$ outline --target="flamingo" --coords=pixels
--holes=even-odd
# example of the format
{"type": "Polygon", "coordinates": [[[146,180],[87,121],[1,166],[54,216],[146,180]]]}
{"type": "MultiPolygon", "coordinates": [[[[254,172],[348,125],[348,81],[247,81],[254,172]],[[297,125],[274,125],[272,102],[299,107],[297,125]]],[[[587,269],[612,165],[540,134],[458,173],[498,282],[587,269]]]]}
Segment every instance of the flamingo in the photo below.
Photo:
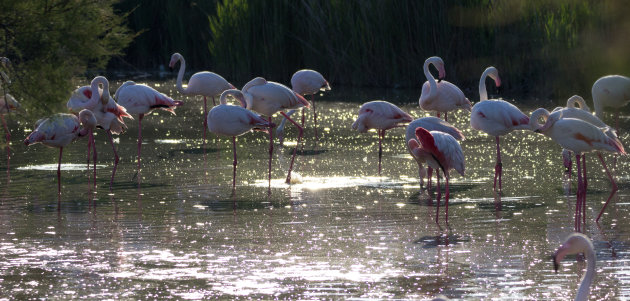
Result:
{"type": "Polygon", "coordinates": [[[220,97],[220,105],[213,107],[208,114],[207,121],[209,131],[216,134],[221,135],[231,136],[232,140],[234,157],[233,166],[233,189],[235,189],[235,182],[237,162],[236,147],[236,137],[249,132],[254,128],[273,128],[275,125],[266,120],[259,115],[251,111],[246,109],[246,102],[242,92],[236,89],[224,90],[220,97]],[[240,101],[241,106],[227,105],[227,96],[232,96],[240,101]]]}
{"type": "MultiPolygon", "coordinates": [[[[310,107],[310,103],[304,97],[285,86],[279,83],[268,81],[261,77],[256,77],[243,86],[242,91],[246,101],[246,108],[268,117],[269,122],[271,125],[271,116],[278,112],[286,118],[298,128],[298,140],[292,156],[286,180],[287,185],[291,183],[291,174],[297,150],[303,134],[303,129],[299,124],[294,121],[283,111],[287,109],[293,109],[301,107],[310,107]]],[[[269,158],[269,186],[271,179],[271,163],[273,151],[273,140],[272,131],[269,130],[270,139],[269,158]]]]}
{"type": "MultiPolygon", "coordinates": [[[[415,129],[416,139],[412,139],[407,142],[409,148],[415,157],[423,158],[429,166],[437,170],[441,169],[446,178],[445,195],[445,219],[448,224],[448,205],[450,192],[449,189],[449,171],[454,168],[460,175],[464,176],[465,168],[464,156],[460,145],[454,137],[446,133],[438,131],[428,131],[421,127],[415,129]]],[[[439,220],[439,204],[440,200],[438,196],[436,214],[436,224],[439,220]]],[[[439,188],[439,177],[437,187],[439,188]]]]}
{"type": "MultiPolygon", "coordinates": [[[[155,109],[161,109],[175,114],[174,109],[178,106],[183,105],[183,102],[175,100],[167,96],[144,84],[137,84],[132,81],[125,81],[117,90],[114,97],[117,101],[119,105],[123,106],[129,114],[138,114],[138,147],[137,156],[138,174],[140,174],[141,158],[141,148],[142,138],[141,129],[142,127],[141,122],[145,114],[149,113],[155,109]]],[[[138,183],[140,181],[140,176],[138,175],[138,183]]]]}
{"type": "MultiPolygon", "coordinates": [[[[586,192],[586,188],[582,180],[582,170],[580,166],[580,160],[583,153],[594,151],[606,151],[625,155],[625,151],[619,139],[612,138],[606,134],[605,130],[580,119],[570,118],[562,118],[562,111],[557,111],[551,114],[545,108],[539,108],[533,112],[530,118],[530,128],[536,132],[541,133],[549,137],[565,149],[574,152],[576,156],[578,175],[578,187],[576,207],[576,229],[578,224],[578,212],[581,202],[585,202],[586,192]],[[546,119],[544,124],[539,123],[539,118],[546,119]]],[[[613,186],[611,193],[595,221],[598,221],[609,202],[617,190],[617,186],[600,153],[597,154],[613,186]]]]}
{"type": "Polygon", "coordinates": [[[560,263],[565,256],[568,255],[583,253],[586,258],[587,264],[586,272],[582,278],[574,301],[579,301],[588,300],[591,285],[595,276],[596,256],[592,242],[586,235],[579,233],[574,233],[569,235],[565,241],[554,253],[553,258],[554,269],[557,273],[560,263]]]}
{"type": "MultiPolygon", "coordinates": [[[[630,78],[619,75],[609,75],[600,78],[593,83],[592,90],[591,89],[596,116],[603,120],[604,119],[603,112],[605,107],[610,107],[618,109],[626,105],[630,102],[630,78]]],[[[619,129],[618,119],[619,115],[619,110],[616,110],[615,117],[616,122],[615,129],[619,129]]]]}
{"type": "Polygon", "coordinates": [[[495,136],[496,143],[497,159],[495,167],[495,172],[493,188],[496,192],[497,177],[499,181],[499,191],[502,191],[502,165],[500,149],[500,137],[509,133],[515,130],[522,130],[529,129],[529,117],[512,104],[503,100],[494,99],[488,100],[485,81],[488,76],[494,80],[497,87],[501,86],[501,82],[497,68],[490,66],[484,71],[480,79],[479,86],[480,101],[474,105],[471,111],[470,124],[472,128],[482,131],[490,135],[495,136]]]}
{"type": "MultiPolygon", "coordinates": [[[[458,129],[442,119],[435,117],[423,117],[410,122],[406,129],[406,140],[407,144],[411,140],[416,138],[415,132],[416,128],[420,127],[424,128],[428,131],[437,131],[444,132],[454,137],[456,140],[461,141],[465,139],[464,135],[458,129]]],[[[418,164],[421,189],[423,185],[423,179],[427,172],[423,166],[425,162],[424,158],[420,157],[416,157],[409,147],[409,152],[418,164]]],[[[432,168],[429,166],[429,186],[431,180],[432,168]]]]}
{"type": "MultiPolygon", "coordinates": [[[[109,82],[104,76],[97,76],[91,82],[91,86],[83,86],[75,90],[66,105],[72,113],[76,113],[82,109],[88,109],[93,112],[99,127],[103,128],[106,132],[114,154],[114,165],[110,182],[110,190],[112,190],[115,176],[119,159],[113,139],[112,134],[120,134],[126,131],[127,127],[122,117],[133,119],[133,117],[129,115],[124,107],[116,103],[109,93],[109,82]],[[103,84],[103,88],[99,87],[103,84]]],[[[94,148],[94,161],[96,161],[96,150],[93,137],[90,137],[94,148]]],[[[89,149],[88,151],[88,161],[89,159],[89,149]]]]}
{"type": "MultiPolygon", "coordinates": [[[[303,69],[298,71],[291,77],[291,82],[292,90],[297,93],[304,96],[311,95],[311,103],[313,111],[313,117],[315,133],[315,138],[318,139],[317,124],[317,113],[315,109],[314,95],[320,91],[329,91],[331,88],[327,80],[317,71],[309,69],[303,69]]],[[[283,143],[283,133],[286,122],[286,118],[283,118],[276,131],[281,146],[283,143]]],[[[301,126],[304,127],[304,108],[302,111],[302,121],[301,126]]],[[[287,113],[290,117],[296,110],[292,110],[287,113]]]]}
{"type": "Polygon", "coordinates": [[[378,173],[381,174],[382,142],[385,136],[385,131],[395,127],[400,127],[402,123],[407,123],[412,121],[413,117],[408,114],[395,105],[389,102],[377,100],[365,103],[360,107],[358,117],[352,125],[353,129],[361,133],[365,133],[370,129],[377,129],[379,137],[379,154],[378,173]]]}
{"type": "Polygon", "coordinates": [[[423,85],[421,95],[419,100],[419,104],[422,109],[428,111],[436,111],[439,117],[440,112],[444,112],[445,116],[445,120],[447,120],[447,112],[458,109],[462,109],[470,111],[472,106],[470,102],[459,88],[455,85],[447,81],[441,80],[437,82],[429,70],[429,65],[432,64],[439,70],[439,78],[442,79],[445,75],[444,61],[439,57],[434,56],[425,60],[423,69],[427,80],[423,85]]]}
{"type": "MultiPolygon", "coordinates": [[[[10,142],[11,134],[6,122],[4,115],[8,114],[12,111],[17,110],[20,106],[17,100],[10,94],[6,90],[5,86],[11,83],[10,79],[4,72],[0,70],[0,81],[2,81],[2,85],[3,92],[0,96],[0,118],[2,122],[5,132],[5,136],[7,145],[7,173],[10,168],[10,142]]],[[[5,57],[0,57],[0,64],[6,68],[10,65],[10,60],[5,57]]]]}
{"type": "Polygon", "coordinates": [[[183,88],[182,83],[186,65],[184,57],[178,53],[174,53],[171,57],[169,64],[169,68],[174,68],[177,62],[180,61],[180,66],[177,78],[176,88],[181,93],[185,95],[202,95],[204,98],[204,109],[203,114],[204,118],[203,131],[203,145],[205,150],[207,123],[207,97],[212,97],[213,105],[216,105],[215,100],[215,96],[219,95],[224,91],[230,89],[235,89],[235,87],[218,74],[208,71],[204,71],[198,72],[192,75],[189,80],[186,89],[183,88]]]}
{"type": "Polygon", "coordinates": [[[96,119],[91,111],[87,110],[83,110],[79,112],[79,117],[72,114],[58,113],[47,118],[41,119],[36,122],[36,129],[23,141],[27,146],[38,143],[41,143],[47,146],[59,148],[59,159],[57,172],[58,184],[58,211],[60,208],[61,188],[60,179],[60,168],[63,148],[79,137],[87,136],[96,127],[97,123],[96,119]]]}

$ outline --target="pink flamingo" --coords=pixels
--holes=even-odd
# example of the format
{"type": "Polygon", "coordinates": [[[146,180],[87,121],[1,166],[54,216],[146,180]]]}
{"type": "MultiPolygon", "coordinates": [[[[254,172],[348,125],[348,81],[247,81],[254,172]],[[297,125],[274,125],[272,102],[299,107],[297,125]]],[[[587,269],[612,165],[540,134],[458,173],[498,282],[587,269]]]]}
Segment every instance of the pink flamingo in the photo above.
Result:
{"type": "Polygon", "coordinates": [[[185,95],[202,95],[204,98],[204,109],[203,114],[204,118],[203,131],[203,145],[205,150],[207,123],[207,97],[212,97],[213,105],[216,105],[215,100],[215,96],[219,95],[224,91],[230,89],[234,89],[236,88],[221,76],[213,72],[205,71],[198,72],[192,75],[189,80],[186,89],[183,88],[182,83],[186,65],[184,57],[178,53],[174,53],[171,57],[169,64],[169,68],[174,68],[177,62],[180,61],[180,66],[177,78],[176,88],[181,93],[185,95]]]}
{"type": "MultiPolygon", "coordinates": [[[[297,93],[304,96],[311,95],[311,104],[313,111],[313,117],[315,134],[315,138],[318,139],[317,124],[317,113],[315,109],[314,95],[321,91],[329,91],[331,88],[327,80],[317,71],[308,69],[303,69],[295,72],[291,79],[292,90],[297,93]]],[[[280,145],[283,145],[283,132],[286,121],[285,117],[276,130],[280,145]]],[[[303,128],[305,122],[304,109],[302,109],[302,120],[301,125],[303,128]]],[[[292,110],[286,114],[290,116],[296,111],[292,110]]]]}
{"type": "MultiPolygon", "coordinates": [[[[0,118],[2,121],[3,126],[6,133],[5,135],[7,146],[7,175],[9,174],[10,166],[10,141],[11,135],[6,122],[4,115],[8,114],[12,111],[16,110],[21,106],[17,101],[12,95],[7,92],[6,85],[11,84],[11,80],[4,72],[0,70],[0,80],[3,84],[1,85],[3,92],[0,96],[0,118]]],[[[10,64],[10,60],[5,57],[0,57],[0,64],[7,69],[10,64]]]]}
{"type": "Polygon", "coordinates": [[[583,276],[574,300],[579,301],[583,301],[588,300],[591,285],[595,276],[596,268],[596,254],[594,250],[594,247],[591,241],[586,235],[579,233],[570,234],[565,241],[554,253],[553,258],[554,269],[557,273],[560,263],[566,255],[582,254],[586,257],[587,265],[586,272],[583,276]]]}
{"type": "MultiPolygon", "coordinates": [[[[99,127],[103,128],[106,132],[114,154],[114,165],[110,182],[110,190],[112,189],[119,159],[113,139],[112,134],[120,134],[126,131],[127,127],[122,117],[133,119],[132,115],[129,115],[124,107],[116,103],[109,93],[109,82],[104,76],[97,76],[91,82],[91,86],[83,86],[75,90],[68,101],[67,106],[72,113],[76,113],[83,109],[88,109],[93,112],[99,127]],[[103,88],[99,87],[103,84],[103,88]]],[[[96,150],[93,135],[90,140],[94,148],[94,165],[96,165],[96,150]]],[[[88,163],[89,161],[89,147],[88,149],[88,163]]]]}
{"type": "MultiPolygon", "coordinates": [[[[446,181],[445,192],[445,219],[448,224],[448,205],[450,193],[449,188],[449,171],[454,168],[460,175],[464,176],[465,168],[464,156],[460,145],[454,137],[446,133],[438,131],[428,131],[421,127],[415,129],[416,139],[412,139],[408,141],[408,146],[415,157],[423,158],[429,166],[437,170],[441,169],[445,176],[446,181]]],[[[437,200],[436,219],[436,224],[439,219],[439,207],[440,199],[439,196],[437,200]]],[[[439,176],[437,185],[439,190],[439,176]]]]}
{"type": "Polygon", "coordinates": [[[457,86],[447,81],[441,80],[437,82],[429,70],[429,65],[432,64],[439,70],[439,78],[442,79],[445,75],[444,61],[439,57],[435,56],[426,59],[423,68],[427,81],[423,84],[421,96],[419,100],[419,104],[422,109],[428,111],[436,111],[439,117],[440,112],[444,112],[445,116],[445,120],[447,120],[447,112],[461,108],[466,110],[471,111],[471,103],[457,86]]]}
{"type": "Polygon", "coordinates": [[[501,83],[498,71],[495,67],[488,67],[482,74],[479,84],[480,101],[474,105],[471,112],[470,123],[471,127],[484,132],[495,137],[496,142],[497,160],[495,167],[495,172],[493,189],[496,191],[497,177],[499,181],[499,190],[502,191],[502,165],[500,149],[500,137],[509,133],[515,130],[520,130],[529,129],[529,117],[512,104],[503,100],[488,100],[485,81],[488,76],[495,81],[497,88],[501,83]]]}
{"type": "MultiPolygon", "coordinates": [[[[630,102],[630,78],[619,75],[609,75],[600,78],[592,85],[592,95],[596,116],[603,120],[604,119],[603,112],[605,107],[610,107],[618,109],[626,105],[630,102]]],[[[615,127],[618,131],[619,127],[618,119],[620,110],[616,110],[615,119],[615,127]]]]}
{"type": "Polygon", "coordinates": [[[271,128],[275,125],[269,122],[257,114],[246,109],[246,101],[241,91],[234,89],[225,90],[221,95],[220,100],[220,105],[213,107],[208,114],[207,119],[208,128],[210,132],[220,135],[231,136],[232,140],[234,157],[233,166],[233,189],[235,189],[235,182],[237,162],[236,147],[236,137],[249,132],[255,128],[271,128]],[[232,96],[240,101],[241,106],[227,105],[227,96],[232,96]]]}
{"type": "MultiPolygon", "coordinates": [[[[562,118],[562,111],[557,111],[551,114],[545,108],[540,108],[533,112],[530,118],[530,128],[536,132],[541,133],[549,137],[565,149],[572,151],[576,154],[576,158],[578,174],[578,186],[576,208],[576,230],[578,227],[580,205],[586,200],[586,188],[582,179],[582,170],[580,164],[581,154],[593,151],[606,151],[614,153],[625,154],[625,151],[619,139],[612,138],[606,134],[605,129],[600,128],[580,119],[570,118],[562,118]],[[541,118],[547,121],[543,124],[538,123],[541,118]]],[[[597,154],[613,187],[611,192],[605,204],[597,217],[596,221],[598,221],[609,202],[617,190],[617,186],[600,153],[597,154]]]]}
{"type": "Polygon", "coordinates": [[[183,102],[175,100],[165,95],[146,85],[136,83],[132,81],[126,81],[118,88],[115,94],[115,98],[119,105],[123,106],[129,114],[138,114],[138,144],[137,148],[138,182],[140,182],[141,150],[142,137],[141,130],[141,122],[145,114],[149,113],[155,109],[161,109],[175,114],[174,109],[178,106],[183,105],[183,102]]]}
{"type": "MultiPolygon", "coordinates": [[[[429,131],[437,131],[444,132],[454,137],[456,140],[461,141],[465,139],[464,135],[458,129],[442,119],[435,117],[423,117],[410,122],[406,129],[406,138],[407,144],[411,139],[416,139],[415,128],[421,127],[429,131]]],[[[409,147],[409,152],[418,164],[419,170],[420,183],[421,189],[423,186],[423,179],[427,172],[423,166],[425,162],[424,157],[416,157],[409,147]]],[[[431,184],[431,175],[433,169],[429,166],[428,179],[429,183],[428,188],[431,184]]]]}
{"type": "MultiPolygon", "coordinates": [[[[268,117],[269,122],[271,125],[271,116],[278,112],[286,118],[298,128],[298,140],[291,159],[286,181],[289,185],[291,181],[291,174],[297,150],[299,146],[303,133],[303,129],[299,124],[294,121],[283,111],[289,109],[293,109],[301,107],[310,107],[310,104],[304,97],[285,86],[279,83],[268,81],[261,77],[257,77],[244,85],[242,92],[245,98],[247,104],[246,108],[268,117]]],[[[273,140],[272,131],[269,130],[270,139],[269,158],[269,186],[271,179],[271,163],[273,151],[273,140]]]]}
{"type": "Polygon", "coordinates": [[[361,133],[365,133],[370,129],[377,129],[379,137],[379,152],[378,173],[381,174],[382,142],[385,136],[385,131],[395,127],[400,127],[402,123],[407,123],[412,121],[413,117],[408,114],[392,103],[385,101],[372,101],[365,103],[360,107],[358,117],[352,125],[353,129],[361,133]]]}
{"type": "Polygon", "coordinates": [[[41,119],[36,122],[36,128],[24,141],[25,145],[30,145],[40,143],[50,147],[55,147],[59,148],[59,159],[57,172],[58,182],[58,211],[60,208],[61,186],[60,181],[60,168],[63,148],[79,137],[87,135],[96,127],[97,122],[92,112],[88,110],[81,110],[78,117],[72,114],[67,114],[61,113],[55,114],[47,118],[41,119]]]}

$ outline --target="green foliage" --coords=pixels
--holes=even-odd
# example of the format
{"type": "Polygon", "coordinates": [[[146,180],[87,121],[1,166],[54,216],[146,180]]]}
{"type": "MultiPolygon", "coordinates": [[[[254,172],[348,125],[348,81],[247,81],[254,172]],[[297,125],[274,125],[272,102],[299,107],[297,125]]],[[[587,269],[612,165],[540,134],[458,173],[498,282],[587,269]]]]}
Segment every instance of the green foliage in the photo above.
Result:
{"type": "Polygon", "coordinates": [[[119,55],[133,37],[123,25],[126,15],[115,15],[111,6],[117,0],[69,0],[57,1],[35,0],[0,0],[0,55],[10,58],[13,66],[11,92],[29,113],[40,115],[45,112],[56,111],[65,111],[64,105],[73,89],[72,78],[84,73],[87,68],[104,68],[111,55],[119,55]]]}

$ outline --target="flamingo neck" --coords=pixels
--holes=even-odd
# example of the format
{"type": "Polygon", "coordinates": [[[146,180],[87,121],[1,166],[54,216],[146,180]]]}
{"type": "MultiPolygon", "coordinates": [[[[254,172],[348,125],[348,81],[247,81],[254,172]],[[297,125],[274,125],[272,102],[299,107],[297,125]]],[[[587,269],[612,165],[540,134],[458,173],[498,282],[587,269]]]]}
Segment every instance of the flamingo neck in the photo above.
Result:
{"type": "Polygon", "coordinates": [[[586,250],[585,253],[587,264],[587,269],[585,274],[582,279],[576,296],[575,301],[579,301],[588,300],[588,296],[590,291],[590,287],[592,283],[595,276],[596,255],[593,250],[586,250]]]}
{"type": "Polygon", "coordinates": [[[543,108],[539,108],[532,113],[530,117],[529,122],[530,129],[534,131],[538,131],[542,132],[548,128],[547,123],[549,122],[545,122],[545,124],[541,124],[540,125],[539,120],[542,116],[544,120],[547,121],[550,114],[547,110],[543,108]]]}
{"type": "Polygon", "coordinates": [[[596,115],[599,119],[603,120],[604,116],[603,115],[603,104],[599,102],[595,102],[594,100],[594,107],[596,115]]]}
{"type": "Polygon", "coordinates": [[[179,92],[183,94],[186,94],[186,92],[183,87],[182,84],[183,77],[185,72],[186,62],[185,64],[185,59],[181,56],[179,56],[178,59],[180,63],[180,67],[177,78],[176,87],[179,92]]]}
{"type": "Polygon", "coordinates": [[[430,89],[428,98],[432,98],[436,96],[437,90],[437,85],[436,81],[434,77],[429,70],[429,64],[433,64],[430,60],[426,60],[424,64],[423,68],[425,76],[430,85],[430,89]]]}
{"type": "Polygon", "coordinates": [[[102,83],[98,78],[94,78],[96,79],[92,80],[90,88],[92,93],[91,97],[89,101],[89,105],[91,108],[95,106],[98,102],[100,97],[99,88],[99,84],[102,83]]]}
{"type": "Polygon", "coordinates": [[[246,108],[247,108],[247,104],[243,96],[242,92],[236,89],[231,89],[223,92],[220,97],[220,104],[223,105],[227,105],[227,97],[230,95],[239,100],[241,107],[246,108]]]}
{"type": "Polygon", "coordinates": [[[486,78],[487,78],[489,73],[489,69],[486,69],[482,75],[479,84],[479,89],[480,101],[487,100],[488,98],[487,90],[486,85],[486,78]]]}

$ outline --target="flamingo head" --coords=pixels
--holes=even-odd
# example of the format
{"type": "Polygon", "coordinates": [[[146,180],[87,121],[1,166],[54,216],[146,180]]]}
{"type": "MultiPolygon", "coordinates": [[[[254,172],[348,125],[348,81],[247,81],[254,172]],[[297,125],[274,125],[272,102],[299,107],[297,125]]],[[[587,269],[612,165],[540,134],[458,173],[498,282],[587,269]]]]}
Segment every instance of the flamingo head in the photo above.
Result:
{"type": "Polygon", "coordinates": [[[572,233],[565,241],[556,251],[553,256],[554,269],[557,273],[559,266],[559,264],[566,255],[578,254],[579,253],[584,253],[588,251],[592,251],[594,249],[591,241],[586,235],[579,233],[572,233]]]}
{"type": "Polygon", "coordinates": [[[97,125],[97,121],[92,111],[85,109],[84,109],[79,112],[79,119],[84,128],[85,129],[81,131],[80,136],[84,136],[89,131],[91,131],[95,129],[97,125]]]}
{"type": "Polygon", "coordinates": [[[491,66],[486,69],[487,75],[489,77],[493,79],[496,87],[500,87],[501,85],[501,80],[497,69],[496,68],[496,67],[491,66]]]}
{"type": "Polygon", "coordinates": [[[175,64],[180,60],[184,60],[183,59],[182,55],[178,53],[174,53],[171,57],[169,64],[169,68],[174,68],[175,64]]]}

